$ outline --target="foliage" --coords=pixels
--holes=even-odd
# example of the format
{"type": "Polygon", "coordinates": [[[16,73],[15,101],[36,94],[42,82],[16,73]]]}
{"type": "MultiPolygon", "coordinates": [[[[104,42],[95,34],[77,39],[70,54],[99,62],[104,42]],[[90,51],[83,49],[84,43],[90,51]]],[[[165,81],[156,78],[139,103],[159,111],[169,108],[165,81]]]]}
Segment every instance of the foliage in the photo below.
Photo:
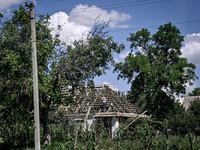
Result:
{"type": "Polygon", "coordinates": [[[23,122],[18,122],[14,125],[9,125],[5,124],[5,123],[1,125],[0,129],[0,133],[2,140],[0,144],[0,149],[9,149],[14,147],[17,148],[22,148],[25,144],[26,146],[30,146],[34,145],[32,138],[33,138],[34,134],[34,127],[29,124],[28,123],[30,122],[26,122],[26,124],[23,122]]]}
{"type": "Polygon", "coordinates": [[[58,64],[58,68],[60,72],[61,76],[74,82],[88,80],[89,84],[91,81],[89,80],[94,78],[92,77],[103,75],[108,68],[109,68],[109,63],[113,64],[114,62],[113,53],[115,52],[119,53],[124,49],[124,45],[119,45],[113,41],[112,37],[108,35],[106,31],[103,30],[107,27],[108,27],[109,22],[98,22],[98,20],[96,20],[92,30],[85,33],[83,37],[79,40],[74,41],[73,46],[68,46],[67,49],[62,51],[62,54],[60,60],[58,64]]]}
{"type": "Polygon", "coordinates": [[[185,92],[186,83],[192,84],[191,81],[198,77],[194,73],[195,65],[187,62],[186,58],[181,57],[181,43],[183,40],[183,36],[180,35],[180,31],[176,27],[171,25],[171,23],[169,23],[159,27],[157,32],[154,35],[150,36],[150,32],[146,29],[142,29],[142,30],[135,33],[132,33],[128,39],[131,43],[131,53],[125,58],[125,62],[116,64],[114,71],[116,71],[119,73],[118,78],[128,79],[129,84],[131,81],[131,88],[128,93],[128,97],[132,103],[137,104],[143,111],[148,109],[148,113],[161,118],[166,117],[169,112],[173,110],[173,102],[174,94],[186,93],[185,92]],[[132,52],[134,47],[136,51],[132,52]]]}
{"type": "Polygon", "coordinates": [[[197,120],[194,115],[195,114],[184,112],[186,113],[176,114],[169,119],[169,127],[172,131],[174,133],[177,135],[179,131],[182,135],[185,135],[191,132],[195,133],[195,128],[197,124],[197,120]]]}
{"type": "Polygon", "coordinates": [[[0,14],[0,18],[3,18],[3,14],[1,12],[0,14]]]}
{"type": "MultiPolygon", "coordinates": [[[[5,119],[6,120],[5,124],[10,124],[14,125],[19,123],[24,124],[24,122],[30,122],[29,125],[33,126],[33,113],[30,113],[33,111],[32,82],[31,44],[30,41],[31,41],[30,34],[31,36],[30,23],[30,12],[26,10],[23,6],[20,6],[19,10],[15,10],[13,17],[9,20],[5,21],[2,25],[1,32],[1,47],[0,64],[1,62],[0,75],[1,93],[0,97],[1,103],[5,108],[3,112],[4,114],[10,116],[5,119]]],[[[48,28],[49,22],[49,15],[43,16],[41,15],[36,23],[36,28],[38,63],[39,94],[40,103],[41,109],[41,120],[45,128],[49,126],[44,125],[47,117],[44,117],[46,112],[46,108],[53,102],[60,102],[60,92],[59,83],[55,75],[54,77],[49,66],[54,62],[53,58],[55,58],[56,46],[59,44],[57,40],[52,38],[50,31],[52,31],[48,28]]]]}
{"type": "Polygon", "coordinates": [[[192,92],[188,93],[189,96],[200,96],[200,88],[198,87],[199,88],[195,88],[192,92]]]}
{"type": "MultiPolygon", "coordinates": [[[[190,137],[187,136],[181,137],[180,141],[180,145],[178,142],[178,137],[169,135],[169,144],[168,148],[170,149],[177,150],[190,150],[192,145],[193,149],[198,149],[200,148],[199,143],[200,142],[200,138],[193,135],[191,135],[191,140],[190,142],[190,137]]],[[[145,149],[144,147],[144,143],[143,143],[139,141],[124,141],[120,143],[121,147],[121,149],[126,150],[138,150],[145,149]]],[[[150,150],[160,150],[167,149],[166,144],[164,139],[164,135],[159,135],[157,138],[156,142],[158,143],[156,148],[156,145],[155,145],[151,148],[147,148],[150,150]]],[[[116,149],[116,141],[111,141],[107,140],[106,142],[100,144],[98,148],[101,149],[105,150],[116,149]]],[[[64,148],[65,142],[53,142],[51,146],[49,147],[45,147],[42,149],[47,150],[56,149],[61,150],[66,149],[65,146],[64,148]]],[[[79,147],[78,149],[84,149],[85,147],[86,146],[82,143],[78,143],[79,147]]]]}
{"type": "Polygon", "coordinates": [[[178,101],[174,101],[174,109],[171,113],[171,115],[176,114],[186,113],[185,112],[185,108],[182,106],[184,105],[180,105],[182,104],[178,101]]]}
{"type": "MultiPolygon", "coordinates": [[[[113,62],[113,53],[115,52],[119,53],[124,47],[123,45],[119,45],[113,41],[111,36],[109,36],[103,30],[108,26],[108,22],[96,22],[92,31],[88,32],[87,36],[74,42],[72,46],[67,46],[59,40],[59,35],[52,37],[49,27],[50,21],[49,23],[50,15],[38,15],[36,22],[37,53],[38,61],[39,98],[40,102],[40,119],[44,129],[43,128],[44,143],[51,140],[45,140],[50,136],[49,121],[48,114],[52,107],[63,103],[67,105],[71,101],[71,97],[62,98],[61,89],[62,87],[66,88],[68,85],[72,85],[74,90],[78,85],[85,85],[85,82],[89,82],[93,77],[101,75],[109,68],[108,64],[113,62]]],[[[0,113],[3,114],[4,125],[11,124],[14,129],[15,124],[26,122],[33,127],[33,114],[31,113],[33,110],[32,81],[31,43],[30,17],[30,12],[24,7],[20,5],[19,10],[15,10],[12,18],[7,20],[1,25],[0,32],[0,46],[1,50],[0,55],[0,101],[3,108],[0,113]]]]}
{"type": "MultiPolygon", "coordinates": [[[[31,92],[32,92],[30,83],[32,82],[31,75],[31,62],[29,58],[31,58],[30,38],[30,34],[28,26],[30,25],[29,20],[28,22],[27,16],[29,12],[26,12],[24,8],[20,7],[20,11],[14,11],[15,17],[7,21],[1,25],[0,34],[0,48],[1,46],[0,59],[0,102],[3,108],[1,110],[2,117],[1,118],[1,128],[7,127],[0,133],[6,133],[7,135],[4,140],[4,144],[12,145],[16,146],[18,140],[17,136],[23,136],[33,125],[32,118],[33,120],[32,107],[32,96],[31,92]],[[15,131],[17,128],[22,129],[20,132],[15,131]],[[16,137],[14,133],[18,134],[16,137]],[[10,133],[13,136],[9,136],[10,133]]],[[[27,144],[26,140],[29,141],[31,137],[27,137],[25,141],[20,144],[27,144]]]]}
{"type": "Polygon", "coordinates": [[[193,134],[199,135],[200,134],[199,130],[200,132],[199,126],[200,122],[199,118],[200,116],[199,109],[200,111],[199,105],[200,107],[200,103],[199,99],[194,99],[196,100],[191,101],[188,109],[186,112],[182,105],[179,104],[181,103],[175,102],[175,111],[171,113],[168,117],[169,122],[169,127],[172,131],[173,134],[177,135],[180,133],[181,135],[185,135],[191,133],[195,133],[193,134]]]}
{"type": "Polygon", "coordinates": [[[194,100],[190,102],[190,105],[188,111],[192,113],[198,118],[200,118],[200,99],[199,98],[195,98],[194,100]]]}
{"type": "Polygon", "coordinates": [[[180,133],[181,135],[185,135],[190,133],[194,133],[195,135],[199,135],[200,131],[199,126],[200,121],[199,118],[199,108],[200,104],[199,99],[195,99],[195,100],[190,102],[190,105],[187,111],[184,110],[183,106],[180,105],[180,103],[176,103],[176,108],[173,114],[172,112],[171,115],[168,116],[169,122],[169,127],[172,131],[173,134],[178,135],[180,133]]]}
{"type": "MultiPolygon", "coordinates": [[[[135,150],[139,150],[144,149],[155,150],[172,149],[176,150],[180,149],[184,150],[193,149],[200,149],[199,141],[200,143],[200,138],[191,133],[184,135],[178,134],[178,136],[172,135],[169,129],[169,122],[164,120],[162,127],[159,131],[157,127],[156,127],[158,123],[153,120],[149,119],[150,120],[146,120],[140,119],[133,128],[128,128],[127,133],[124,133],[122,128],[118,133],[118,137],[114,140],[110,139],[110,137],[97,136],[97,135],[93,130],[91,131],[87,130],[83,133],[80,129],[82,128],[73,128],[73,126],[78,127],[78,122],[74,123],[70,122],[64,130],[58,126],[62,126],[63,123],[57,123],[55,126],[51,128],[51,132],[58,135],[54,136],[58,139],[54,139],[52,145],[48,147],[41,147],[45,150],[56,149],[60,150],[67,149],[74,149],[75,135],[76,130],[78,129],[78,137],[76,147],[77,150],[80,149],[114,149],[135,150]],[[65,132],[66,136],[62,138],[64,139],[58,138],[61,132],[65,132]],[[137,133],[131,135],[136,137],[128,138],[125,136],[133,132],[137,133]],[[100,138],[102,139],[97,139],[97,137],[100,138]]],[[[107,132],[105,129],[103,132],[107,132]]]]}
{"type": "Polygon", "coordinates": [[[200,99],[198,98],[194,99],[191,103],[190,101],[190,106],[188,110],[188,113],[190,113],[194,115],[194,122],[196,122],[196,125],[194,125],[194,133],[195,131],[196,135],[200,135],[200,99]]]}

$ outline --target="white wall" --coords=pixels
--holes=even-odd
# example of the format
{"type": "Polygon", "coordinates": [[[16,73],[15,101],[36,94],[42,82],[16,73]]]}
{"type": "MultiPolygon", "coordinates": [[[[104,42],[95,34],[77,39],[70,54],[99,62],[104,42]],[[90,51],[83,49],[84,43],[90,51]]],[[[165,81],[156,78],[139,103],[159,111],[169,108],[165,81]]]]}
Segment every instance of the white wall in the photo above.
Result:
{"type": "Polygon", "coordinates": [[[117,130],[119,127],[119,118],[117,117],[113,117],[112,120],[112,138],[115,138],[117,135],[117,130]]]}
{"type": "Polygon", "coordinates": [[[89,131],[93,131],[91,130],[95,129],[96,123],[96,119],[92,119],[94,118],[90,119],[87,119],[86,124],[84,128],[84,132],[87,128],[89,131]]]}

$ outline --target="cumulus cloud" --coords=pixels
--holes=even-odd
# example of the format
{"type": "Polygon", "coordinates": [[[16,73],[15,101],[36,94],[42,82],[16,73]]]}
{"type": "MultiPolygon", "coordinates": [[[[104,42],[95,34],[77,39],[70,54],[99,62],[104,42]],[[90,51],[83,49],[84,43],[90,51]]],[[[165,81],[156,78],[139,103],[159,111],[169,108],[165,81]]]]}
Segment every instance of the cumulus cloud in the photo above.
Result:
{"type": "Polygon", "coordinates": [[[113,28],[119,27],[124,28],[128,27],[128,25],[122,23],[131,18],[130,14],[120,13],[112,9],[110,13],[107,11],[93,5],[94,6],[91,6],[79,4],[80,5],[75,6],[75,7],[70,13],[69,21],[72,22],[78,23],[83,25],[91,27],[94,23],[94,21],[100,14],[100,18],[103,20],[108,21],[111,19],[110,27],[113,28]]]}
{"type": "Polygon", "coordinates": [[[69,22],[69,16],[64,12],[60,12],[56,13],[50,17],[50,28],[52,28],[52,35],[59,34],[60,34],[61,40],[67,43],[68,44],[72,44],[70,43],[76,39],[80,38],[84,32],[90,30],[90,28],[88,27],[75,22],[69,22]],[[62,26],[61,27],[61,30],[58,29],[58,25],[62,26]]]}
{"type": "Polygon", "coordinates": [[[10,12],[10,9],[9,8],[16,5],[21,4],[25,1],[23,0],[0,0],[0,12],[4,12],[5,13],[10,12]]]}
{"type": "Polygon", "coordinates": [[[190,63],[194,63],[196,66],[200,66],[200,58],[199,60],[200,56],[200,33],[195,33],[193,34],[187,34],[187,36],[185,38],[184,47],[183,45],[182,52],[182,56],[187,58],[190,63]]]}
{"type": "Polygon", "coordinates": [[[122,27],[120,28],[128,27],[128,25],[124,24],[125,21],[130,18],[129,14],[122,13],[116,12],[118,11],[113,10],[109,13],[108,11],[102,9],[95,6],[90,6],[81,4],[76,6],[75,7],[68,15],[64,12],[60,12],[56,13],[51,16],[50,21],[51,23],[50,28],[53,28],[52,34],[54,35],[59,32],[61,36],[61,40],[67,43],[67,44],[71,44],[71,42],[82,37],[83,33],[87,31],[90,31],[94,23],[95,19],[99,16],[100,20],[109,21],[111,18],[110,26],[111,28],[122,27]],[[59,24],[62,28],[60,32],[57,28],[59,24]]]}

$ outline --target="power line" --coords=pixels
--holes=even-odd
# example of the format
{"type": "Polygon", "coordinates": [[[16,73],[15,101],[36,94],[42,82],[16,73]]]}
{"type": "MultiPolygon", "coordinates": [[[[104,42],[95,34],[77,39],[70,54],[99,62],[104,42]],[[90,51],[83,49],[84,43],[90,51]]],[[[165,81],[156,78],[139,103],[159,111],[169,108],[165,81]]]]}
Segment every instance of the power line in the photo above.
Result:
{"type": "MultiPolygon", "coordinates": [[[[153,28],[158,27],[162,24],[158,25],[155,25],[143,27],[132,28],[126,29],[117,30],[111,31],[109,32],[119,32],[132,30],[136,30],[144,28],[153,28]]],[[[190,21],[178,22],[173,23],[172,21],[172,24],[177,25],[183,24],[194,23],[200,22],[200,20],[194,20],[190,21]]]]}
{"type": "MultiPolygon", "coordinates": [[[[115,3],[106,5],[96,6],[100,8],[89,8],[82,10],[84,9],[75,9],[77,10],[72,12],[74,13],[87,12],[91,11],[95,11],[103,9],[107,9],[108,10],[110,9],[121,8],[135,6],[139,6],[153,4],[165,2],[170,1],[172,0],[162,0],[158,1],[144,0],[140,0],[136,1],[132,2],[132,1],[121,3],[115,3]],[[151,2],[146,2],[149,1],[151,2]],[[112,7],[115,6],[117,7],[112,7]]],[[[45,2],[39,3],[34,4],[37,5],[45,4],[58,2],[65,1],[65,0],[56,0],[45,2]]],[[[44,12],[40,12],[41,14],[50,13],[59,12],[57,11],[48,11],[44,12]]],[[[72,10],[73,9],[69,9],[67,10],[58,10],[60,11],[67,12],[71,12],[72,10]]],[[[14,8],[20,5],[19,3],[19,5],[11,7],[9,8],[14,8]]],[[[3,13],[3,14],[7,14],[11,12],[5,12],[7,13],[3,13]]],[[[1,10],[4,11],[8,9],[3,9],[5,10],[1,10]]]]}
{"type": "MultiPolygon", "coordinates": [[[[141,27],[131,28],[127,29],[115,30],[108,31],[112,33],[113,32],[121,32],[125,31],[138,30],[144,28],[148,28],[146,29],[151,28],[155,28],[161,26],[161,24],[157,25],[156,25],[141,27]]],[[[200,20],[191,20],[191,21],[177,22],[173,23],[172,21],[173,26],[174,25],[186,24],[191,23],[196,23],[200,22],[200,20]]],[[[63,36],[66,37],[81,36],[79,35],[81,34],[77,35],[71,35],[67,36],[69,35],[63,36]]]]}
{"type": "Polygon", "coordinates": [[[51,3],[65,1],[63,0],[56,0],[52,1],[44,2],[40,3],[36,3],[36,5],[39,4],[46,4],[51,3]]]}
{"type": "MultiPolygon", "coordinates": [[[[35,5],[40,4],[44,4],[58,2],[63,1],[65,0],[55,0],[46,2],[39,3],[35,3],[35,5]]],[[[10,9],[15,8],[23,4],[17,4],[14,6],[10,7],[6,9],[1,10],[2,12],[7,10],[10,9]]],[[[44,0],[39,0],[42,1],[44,0]]],[[[32,0],[28,0],[30,1],[32,0]]],[[[26,0],[26,2],[27,2],[27,1],[26,0]]]]}
{"type": "MultiPolygon", "coordinates": [[[[140,0],[136,1],[131,1],[120,3],[116,3],[104,5],[97,6],[99,7],[103,7],[112,6],[121,5],[134,3],[147,1],[151,1],[149,0],[140,0]]],[[[51,1],[39,3],[36,4],[47,4],[53,2],[66,1],[64,0],[58,0],[56,1],[51,1]]]]}
{"type": "MultiPolygon", "coordinates": [[[[67,12],[75,13],[86,12],[96,11],[98,10],[105,9],[109,10],[110,9],[121,8],[135,6],[139,6],[153,4],[166,2],[171,1],[173,0],[162,0],[158,1],[144,0],[137,0],[139,1],[130,2],[132,1],[121,3],[116,3],[105,5],[99,6],[97,6],[102,8],[89,8],[82,10],[84,9],[76,9],[76,11],[71,12],[72,10],[73,9],[67,10],[60,10],[60,11],[67,12]],[[115,6],[117,7],[112,7],[115,6]],[[150,2],[147,2],[148,1],[150,2]],[[119,6],[120,5],[122,6],[119,6]]],[[[54,0],[52,1],[40,3],[37,4],[44,4],[63,1],[65,0],[58,0],[56,1],[54,0]]],[[[40,14],[50,13],[57,12],[59,11],[48,11],[49,12],[40,12],[40,14]]],[[[6,12],[8,13],[2,13],[4,14],[8,14],[11,12],[6,12]]],[[[14,6],[12,8],[16,7],[18,6],[14,6]]]]}
{"type": "MultiPolygon", "coordinates": [[[[87,12],[101,10],[102,8],[105,9],[109,10],[110,9],[121,8],[135,6],[139,6],[153,4],[166,2],[171,1],[173,0],[162,0],[158,1],[142,0],[138,0],[140,1],[130,2],[122,3],[118,3],[106,5],[98,6],[100,8],[89,8],[82,10],[84,9],[76,9],[76,11],[71,12],[71,9],[69,10],[70,9],[66,10],[59,10],[59,11],[68,12],[74,13],[87,12]],[[151,2],[146,2],[145,1],[149,1],[151,2]],[[117,5],[121,5],[122,6],[117,6],[117,5]],[[137,2],[141,2],[143,3],[139,3],[137,2]],[[117,7],[112,7],[115,6],[117,7]],[[143,1],[144,2],[145,2],[144,4],[143,1]],[[132,3],[134,4],[131,4],[132,3]]],[[[59,12],[57,11],[49,11],[47,12],[41,12],[42,14],[46,13],[50,13],[59,12]]]]}

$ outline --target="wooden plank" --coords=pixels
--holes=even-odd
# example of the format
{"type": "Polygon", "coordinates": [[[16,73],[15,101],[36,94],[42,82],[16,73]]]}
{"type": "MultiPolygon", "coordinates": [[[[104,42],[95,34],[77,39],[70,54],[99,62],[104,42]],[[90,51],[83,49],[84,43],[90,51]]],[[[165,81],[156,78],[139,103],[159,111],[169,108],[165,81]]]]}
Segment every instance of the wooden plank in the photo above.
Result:
{"type": "Polygon", "coordinates": [[[147,110],[142,113],[143,114],[138,115],[136,119],[135,119],[129,124],[123,129],[125,130],[126,129],[134,122],[140,117],[142,117],[142,115],[144,115],[147,111],[147,110]]]}
{"type": "Polygon", "coordinates": [[[93,116],[96,117],[137,117],[138,115],[139,114],[131,113],[127,113],[113,112],[104,112],[100,113],[97,113],[93,116]]]}
{"type": "Polygon", "coordinates": [[[85,126],[85,125],[89,114],[91,109],[91,105],[88,110],[85,118],[84,121],[82,128],[83,131],[85,126]]]}

